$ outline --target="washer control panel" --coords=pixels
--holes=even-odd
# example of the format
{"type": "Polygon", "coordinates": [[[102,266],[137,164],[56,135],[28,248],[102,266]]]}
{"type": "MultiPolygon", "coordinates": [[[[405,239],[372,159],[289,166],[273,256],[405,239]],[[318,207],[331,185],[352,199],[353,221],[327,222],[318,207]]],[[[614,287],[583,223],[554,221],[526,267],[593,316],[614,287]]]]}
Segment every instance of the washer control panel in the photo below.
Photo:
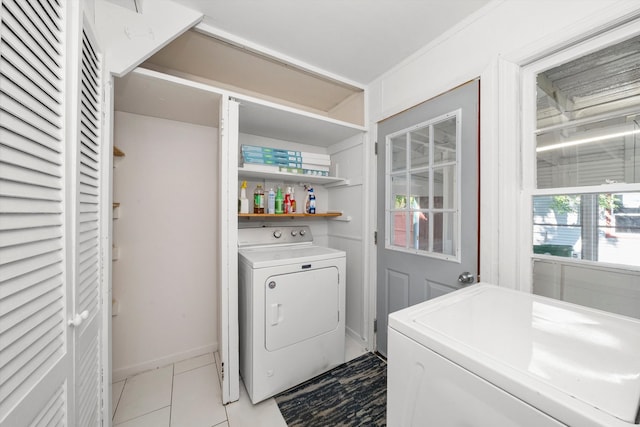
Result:
{"type": "Polygon", "coordinates": [[[238,246],[242,247],[258,245],[283,244],[306,243],[313,242],[313,237],[309,226],[303,225],[298,226],[259,227],[251,228],[238,229],[238,246]]]}

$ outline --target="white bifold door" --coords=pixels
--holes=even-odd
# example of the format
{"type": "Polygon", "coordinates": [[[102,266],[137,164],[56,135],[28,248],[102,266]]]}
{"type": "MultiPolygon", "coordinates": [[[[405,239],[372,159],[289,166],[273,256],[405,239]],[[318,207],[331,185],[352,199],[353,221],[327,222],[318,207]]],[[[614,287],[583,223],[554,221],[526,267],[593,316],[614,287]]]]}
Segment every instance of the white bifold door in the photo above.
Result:
{"type": "Polygon", "coordinates": [[[101,285],[108,256],[102,233],[104,194],[103,185],[105,150],[102,143],[102,70],[101,57],[89,28],[83,24],[82,3],[47,0],[24,1],[2,0],[0,16],[1,59],[0,64],[0,390],[0,426],[54,425],[99,426],[103,417],[103,350],[101,285]]]}

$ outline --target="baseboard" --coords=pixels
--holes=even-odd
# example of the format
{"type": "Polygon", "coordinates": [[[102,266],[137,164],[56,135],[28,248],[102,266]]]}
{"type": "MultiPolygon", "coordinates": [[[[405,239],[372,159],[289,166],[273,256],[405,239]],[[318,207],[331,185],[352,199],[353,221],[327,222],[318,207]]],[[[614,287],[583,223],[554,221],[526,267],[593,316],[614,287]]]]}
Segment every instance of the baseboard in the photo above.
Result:
{"type": "Polygon", "coordinates": [[[366,339],[364,338],[358,333],[351,329],[347,327],[345,328],[346,334],[346,335],[354,340],[360,345],[364,348],[368,350],[373,350],[369,347],[371,347],[366,339]]]}
{"type": "Polygon", "coordinates": [[[152,360],[141,363],[120,368],[114,368],[112,371],[112,382],[117,382],[125,379],[128,377],[147,371],[155,369],[208,353],[213,353],[218,351],[218,343],[212,343],[212,344],[175,353],[152,360]]]}

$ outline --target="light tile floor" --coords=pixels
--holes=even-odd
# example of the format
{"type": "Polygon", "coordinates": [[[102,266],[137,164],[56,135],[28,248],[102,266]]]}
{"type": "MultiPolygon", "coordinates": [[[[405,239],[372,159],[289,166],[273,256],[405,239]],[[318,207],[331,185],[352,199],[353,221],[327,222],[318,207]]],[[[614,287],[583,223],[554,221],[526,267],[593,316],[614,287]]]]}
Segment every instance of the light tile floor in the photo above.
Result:
{"type": "MultiPolygon", "coordinates": [[[[221,390],[216,368],[216,357],[213,352],[197,357],[133,376],[112,384],[113,426],[122,427],[287,427],[274,399],[268,399],[256,405],[251,403],[242,382],[240,384],[240,400],[224,406],[221,401],[221,390]]],[[[347,336],[345,350],[346,361],[353,359],[367,352],[355,341],[347,336]]]]}

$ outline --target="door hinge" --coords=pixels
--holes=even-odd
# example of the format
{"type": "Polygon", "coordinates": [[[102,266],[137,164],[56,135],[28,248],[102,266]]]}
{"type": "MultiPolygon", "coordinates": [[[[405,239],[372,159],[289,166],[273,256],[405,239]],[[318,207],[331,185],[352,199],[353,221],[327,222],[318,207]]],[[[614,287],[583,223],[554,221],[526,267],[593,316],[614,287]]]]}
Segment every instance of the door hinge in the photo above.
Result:
{"type": "Polygon", "coordinates": [[[374,231],[374,245],[377,245],[377,231],[374,231]]]}
{"type": "Polygon", "coordinates": [[[377,331],[377,319],[374,319],[373,328],[373,332],[376,333],[377,331]]]}
{"type": "Polygon", "coordinates": [[[378,153],[378,142],[375,142],[374,145],[374,154],[377,155],[378,153]]]}

